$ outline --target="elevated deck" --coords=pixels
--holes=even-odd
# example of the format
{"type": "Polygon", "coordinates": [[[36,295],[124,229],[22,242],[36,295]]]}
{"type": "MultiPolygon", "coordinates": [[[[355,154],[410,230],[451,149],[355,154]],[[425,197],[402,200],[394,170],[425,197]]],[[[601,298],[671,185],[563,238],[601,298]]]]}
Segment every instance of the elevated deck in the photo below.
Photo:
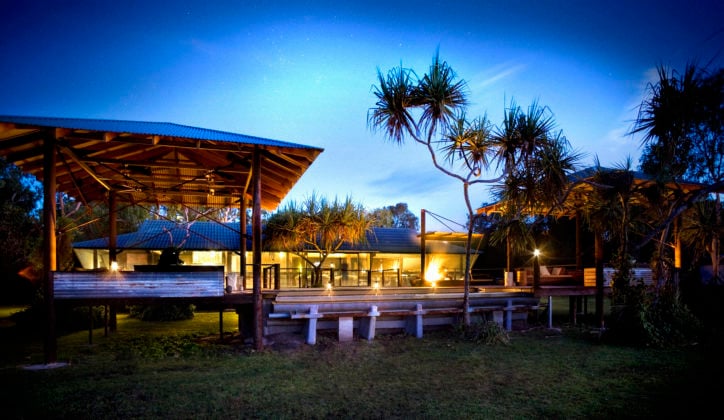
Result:
{"type": "MultiPolygon", "coordinates": [[[[464,312],[463,304],[464,288],[458,287],[426,288],[413,287],[379,289],[371,288],[303,289],[281,290],[265,309],[265,336],[282,332],[304,333],[308,344],[315,344],[317,330],[337,330],[340,341],[349,341],[356,335],[360,337],[369,340],[373,339],[377,330],[399,330],[421,338],[424,330],[452,324],[460,320],[464,312]]],[[[471,317],[494,320],[509,330],[520,324],[526,324],[529,313],[538,309],[539,298],[535,297],[531,290],[523,290],[519,288],[498,288],[488,291],[472,290],[469,296],[469,310],[471,317]]]]}
{"type": "MultiPolygon", "coordinates": [[[[337,330],[341,339],[351,339],[356,331],[359,337],[371,339],[377,330],[400,330],[421,337],[423,330],[452,324],[459,321],[464,314],[463,304],[464,290],[462,286],[449,287],[392,287],[382,288],[356,287],[284,289],[262,289],[262,311],[264,335],[286,332],[298,332],[307,334],[307,342],[315,342],[309,330],[337,330]]],[[[226,291],[223,267],[201,269],[119,272],[54,272],[55,299],[61,304],[78,305],[120,305],[174,303],[193,303],[220,310],[220,320],[224,311],[234,309],[239,317],[239,331],[243,336],[251,335],[254,323],[253,296],[251,290],[230,292],[226,291]]],[[[509,330],[526,325],[529,314],[537,312],[542,298],[547,297],[550,309],[552,296],[594,296],[597,288],[589,286],[520,286],[486,285],[470,287],[468,310],[472,318],[494,320],[509,330]]],[[[608,286],[604,292],[610,293],[608,286]]]]}

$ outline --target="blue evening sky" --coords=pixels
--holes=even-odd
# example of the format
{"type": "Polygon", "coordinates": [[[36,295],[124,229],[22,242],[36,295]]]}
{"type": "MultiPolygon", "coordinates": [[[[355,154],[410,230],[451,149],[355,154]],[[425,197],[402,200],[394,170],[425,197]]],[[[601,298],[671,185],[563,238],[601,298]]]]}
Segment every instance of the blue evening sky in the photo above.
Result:
{"type": "MultiPolygon", "coordinates": [[[[495,124],[501,123],[504,107],[512,100],[525,107],[535,100],[549,108],[574,148],[586,154],[582,166],[591,166],[596,155],[604,166],[622,163],[629,156],[638,162],[640,140],[627,135],[648,83],[656,79],[655,67],[661,63],[681,70],[690,60],[722,66],[724,55],[724,1],[611,1],[553,0],[371,2],[170,1],[0,1],[0,58],[0,114],[163,121],[247,134],[325,148],[286,199],[299,201],[316,192],[329,198],[350,196],[370,209],[405,201],[417,216],[422,208],[462,224],[466,219],[461,183],[434,170],[426,150],[413,142],[398,147],[367,127],[367,110],[375,104],[371,88],[376,82],[376,68],[385,71],[400,64],[424,74],[436,49],[469,86],[469,116],[486,114],[495,124]]],[[[472,191],[474,206],[490,200],[487,187],[480,186],[472,191]]],[[[428,230],[450,230],[429,218],[428,230]]]]}

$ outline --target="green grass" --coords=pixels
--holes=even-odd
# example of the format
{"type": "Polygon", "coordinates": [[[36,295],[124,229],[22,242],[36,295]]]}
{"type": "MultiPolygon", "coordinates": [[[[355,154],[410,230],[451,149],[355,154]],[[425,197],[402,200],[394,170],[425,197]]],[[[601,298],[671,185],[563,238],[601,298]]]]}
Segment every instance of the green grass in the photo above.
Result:
{"type": "MultiPolygon", "coordinates": [[[[6,418],[451,418],[614,418],[691,416],[716,406],[723,372],[718,349],[699,346],[667,350],[626,348],[604,344],[584,328],[565,326],[559,332],[536,327],[523,332],[512,332],[510,345],[485,346],[459,340],[451,331],[430,332],[422,339],[401,335],[379,335],[373,342],[338,343],[333,335],[321,333],[316,346],[277,343],[260,352],[229,338],[218,341],[218,313],[198,313],[194,320],[161,323],[141,322],[121,316],[117,333],[104,338],[102,328],[94,331],[93,345],[88,345],[87,330],[58,338],[59,360],[70,362],[70,367],[33,371],[18,366],[43,359],[37,337],[24,337],[13,344],[25,348],[22,359],[3,360],[0,375],[5,390],[0,397],[6,418]]],[[[224,330],[230,332],[236,330],[236,315],[226,312],[224,330]]]]}
{"type": "Polygon", "coordinates": [[[27,306],[0,306],[0,319],[7,318],[16,313],[19,312],[23,311],[26,307],[27,306]]]}

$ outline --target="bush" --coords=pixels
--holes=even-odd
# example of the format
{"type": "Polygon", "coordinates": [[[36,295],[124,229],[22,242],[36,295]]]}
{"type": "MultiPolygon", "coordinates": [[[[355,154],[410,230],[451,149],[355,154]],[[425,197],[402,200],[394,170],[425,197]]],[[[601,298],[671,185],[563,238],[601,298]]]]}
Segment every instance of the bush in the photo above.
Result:
{"type": "MultiPolygon", "coordinates": [[[[92,317],[92,322],[95,327],[102,326],[104,322],[104,306],[76,306],[72,307],[63,305],[59,305],[55,307],[56,331],[60,334],[83,330],[89,328],[89,310],[92,317]]],[[[18,325],[25,329],[34,329],[43,331],[47,322],[45,314],[46,312],[42,302],[36,302],[31,306],[20,312],[15,314],[10,318],[18,325]]]]}
{"type": "Polygon", "coordinates": [[[159,304],[157,305],[137,305],[129,307],[129,316],[144,321],[169,321],[194,319],[195,306],[192,304],[185,305],[167,304],[159,304]]]}
{"type": "Polygon", "coordinates": [[[509,344],[510,340],[508,333],[498,322],[484,320],[484,321],[473,322],[468,326],[461,322],[454,327],[457,334],[460,339],[476,343],[489,345],[500,344],[509,344]]]}
{"type": "Polygon", "coordinates": [[[660,348],[688,344],[698,339],[702,330],[702,324],[681,300],[678,293],[665,288],[655,292],[647,290],[643,287],[631,287],[628,292],[624,304],[613,306],[611,312],[611,321],[606,334],[608,339],[620,343],[640,346],[660,348]]]}

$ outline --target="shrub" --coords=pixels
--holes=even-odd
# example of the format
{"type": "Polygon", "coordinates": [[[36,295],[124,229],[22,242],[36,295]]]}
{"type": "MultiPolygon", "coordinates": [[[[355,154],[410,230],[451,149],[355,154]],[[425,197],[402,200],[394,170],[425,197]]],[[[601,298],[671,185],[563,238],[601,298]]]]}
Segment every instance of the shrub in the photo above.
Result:
{"type": "Polygon", "coordinates": [[[459,338],[463,340],[481,344],[493,345],[496,344],[509,344],[510,339],[506,330],[499,324],[493,321],[484,320],[484,321],[473,322],[468,326],[461,322],[454,327],[455,331],[459,338]]]}
{"type": "Polygon", "coordinates": [[[79,307],[65,308],[56,308],[56,324],[59,331],[75,331],[87,329],[89,325],[89,318],[92,318],[92,322],[95,327],[102,326],[104,323],[104,306],[77,306],[79,307]]]}
{"type": "MultiPolygon", "coordinates": [[[[93,326],[97,327],[103,325],[104,321],[104,306],[79,306],[73,307],[62,305],[56,305],[55,310],[56,329],[57,333],[62,334],[87,329],[89,325],[89,310],[92,317],[93,326]]],[[[27,330],[38,330],[43,331],[47,320],[45,315],[46,311],[43,302],[38,301],[24,310],[20,312],[13,314],[11,318],[16,324],[27,330]]]]}
{"type": "Polygon", "coordinates": [[[168,304],[160,304],[156,305],[137,305],[129,307],[129,316],[144,321],[169,321],[193,319],[194,315],[195,307],[193,304],[184,305],[168,304]]]}
{"type": "Polygon", "coordinates": [[[628,291],[624,304],[612,306],[611,319],[606,335],[608,339],[625,344],[659,348],[687,344],[698,339],[702,329],[702,324],[681,300],[678,293],[670,289],[664,288],[657,291],[650,291],[643,287],[631,287],[628,291]]]}

